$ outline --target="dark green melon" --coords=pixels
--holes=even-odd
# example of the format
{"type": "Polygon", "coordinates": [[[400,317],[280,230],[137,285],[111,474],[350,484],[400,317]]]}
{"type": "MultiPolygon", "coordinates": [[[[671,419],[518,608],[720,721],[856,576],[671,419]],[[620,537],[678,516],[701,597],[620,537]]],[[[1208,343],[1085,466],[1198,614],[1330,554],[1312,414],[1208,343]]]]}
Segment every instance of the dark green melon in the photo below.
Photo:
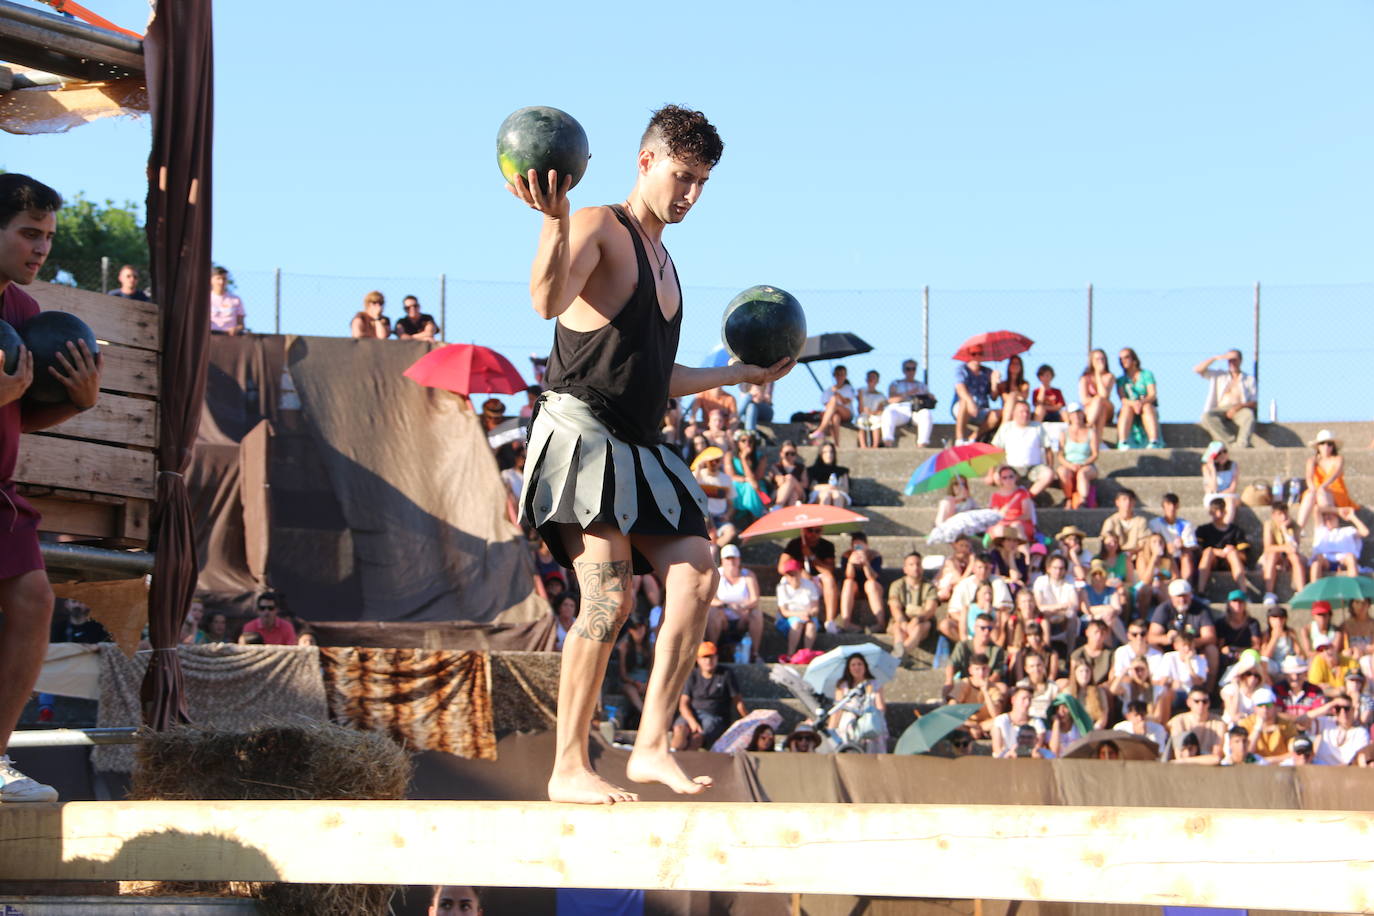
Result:
{"type": "Polygon", "coordinates": [[[530,169],[535,169],[542,184],[547,184],[547,172],[552,169],[558,173],[560,183],[565,175],[572,176],[572,186],[576,186],[585,172],[590,156],[588,138],[581,125],[570,115],[558,109],[544,106],[533,106],[520,109],[507,117],[498,131],[497,143],[498,163],[505,179],[513,184],[516,175],[527,175],[530,169]]]}
{"type": "Polygon", "coordinates": [[[726,307],[722,323],[722,340],[728,352],[747,365],[770,366],[784,358],[797,358],[805,344],[807,333],[805,314],[798,300],[788,292],[772,286],[758,285],[741,292],[726,307]]]}
{"type": "Polygon", "coordinates": [[[94,334],[86,323],[74,315],[59,311],[43,311],[26,322],[20,332],[25,345],[33,353],[34,379],[25,396],[40,403],[59,404],[69,401],[67,389],[48,371],[50,367],[65,375],[65,370],[56,357],[59,352],[70,362],[73,358],[66,345],[68,341],[84,340],[93,358],[99,353],[99,348],[94,334]]]}
{"type": "Polygon", "coordinates": [[[23,341],[17,331],[8,323],[0,319],[0,365],[6,375],[13,375],[18,365],[19,351],[23,345],[23,341]]]}

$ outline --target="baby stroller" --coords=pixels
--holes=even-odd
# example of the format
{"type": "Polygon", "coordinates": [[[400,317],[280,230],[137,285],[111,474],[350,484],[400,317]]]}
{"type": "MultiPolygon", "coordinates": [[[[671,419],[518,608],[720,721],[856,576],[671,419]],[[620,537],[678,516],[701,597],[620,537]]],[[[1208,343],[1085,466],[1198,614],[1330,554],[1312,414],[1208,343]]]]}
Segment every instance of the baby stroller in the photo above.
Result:
{"type": "Polygon", "coordinates": [[[816,753],[866,753],[862,742],[886,735],[877,731],[870,715],[865,714],[863,685],[849,689],[838,701],[817,694],[794,670],[783,664],[771,664],[769,668],[769,680],[786,688],[802,704],[821,740],[816,753]],[[829,726],[828,720],[833,713],[842,710],[852,712],[858,719],[858,727],[848,739],[829,726]]]}

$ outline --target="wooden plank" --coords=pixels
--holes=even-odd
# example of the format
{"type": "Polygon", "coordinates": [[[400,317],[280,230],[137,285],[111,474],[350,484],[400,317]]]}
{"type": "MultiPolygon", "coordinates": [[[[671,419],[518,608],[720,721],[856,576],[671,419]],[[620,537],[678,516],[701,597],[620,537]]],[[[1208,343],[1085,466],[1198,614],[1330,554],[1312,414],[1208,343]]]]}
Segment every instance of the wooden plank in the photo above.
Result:
{"type": "Polygon", "coordinates": [[[159,378],[159,357],[155,351],[111,344],[102,348],[103,364],[101,382],[102,390],[149,396],[160,395],[159,378]]]}
{"type": "Polygon", "coordinates": [[[89,325],[99,340],[160,352],[160,327],[158,307],[152,303],[140,302],[55,284],[36,281],[25,289],[36,299],[43,310],[59,310],[74,314],[89,325]]]}
{"type": "Polygon", "coordinates": [[[114,446],[44,435],[27,434],[21,437],[18,463],[14,477],[17,482],[147,499],[155,499],[155,461],[153,453],[114,446]]]}
{"type": "Polygon", "coordinates": [[[33,435],[83,439],[141,448],[152,448],[156,446],[157,424],[157,401],[102,392],[94,408],[77,414],[59,425],[33,435]]]}
{"type": "Polygon", "coordinates": [[[40,532],[104,539],[115,537],[119,531],[118,524],[120,509],[116,505],[87,501],[72,501],[49,497],[30,497],[29,501],[43,516],[40,526],[40,532]]]}
{"type": "Polygon", "coordinates": [[[0,805],[0,880],[231,880],[318,883],[447,884],[536,887],[601,887],[1027,900],[1374,913],[1373,868],[1367,846],[1374,815],[1356,812],[1200,809],[803,804],[642,803],[601,807],[543,803],[408,801],[204,801],[0,805]]]}
{"type": "Polygon", "coordinates": [[[117,511],[115,522],[116,530],[114,540],[123,546],[146,546],[150,538],[151,526],[151,515],[153,504],[152,500],[136,499],[128,499],[117,511]]]}

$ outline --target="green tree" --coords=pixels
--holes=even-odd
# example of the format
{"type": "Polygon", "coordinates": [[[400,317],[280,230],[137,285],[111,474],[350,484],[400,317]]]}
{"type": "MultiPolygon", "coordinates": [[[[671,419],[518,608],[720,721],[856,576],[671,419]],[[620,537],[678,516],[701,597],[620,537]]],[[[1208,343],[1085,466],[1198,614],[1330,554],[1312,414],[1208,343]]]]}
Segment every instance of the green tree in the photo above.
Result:
{"type": "Polygon", "coordinates": [[[124,263],[134,265],[147,284],[149,257],[146,235],[133,201],[117,207],[111,199],[100,205],[79,193],[57,213],[57,231],[52,251],[40,274],[41,279],[53,281],[60,272],[69,274],[80,288],[101,291],[101,256],[110,258],[110,285],[115,285],[117,272],[124,263]]]}

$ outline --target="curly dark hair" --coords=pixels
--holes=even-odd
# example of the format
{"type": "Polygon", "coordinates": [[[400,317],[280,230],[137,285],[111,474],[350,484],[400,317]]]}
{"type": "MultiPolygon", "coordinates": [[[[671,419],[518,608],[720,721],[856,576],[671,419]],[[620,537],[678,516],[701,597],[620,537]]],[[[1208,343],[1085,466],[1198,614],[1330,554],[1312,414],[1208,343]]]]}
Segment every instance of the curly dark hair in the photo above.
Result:
{"type": "Polygon", "coordinates": [[[718,163],[723,153],[723,144],[715,128],[702,112],[670,104],[654,112],[641,139],[640,149],[657,144],[663,146],[671,158],[693,162],[713,167],[718,163]]]}
{"type": "Polygon", "coordinates": [[[13,217],[22,212],[33,211],[56,211],[62,209],[63,201],[59,193],[46,185],[26,175],[15,173],[0,174],[0,229],[7,228],[13,217]]]}

